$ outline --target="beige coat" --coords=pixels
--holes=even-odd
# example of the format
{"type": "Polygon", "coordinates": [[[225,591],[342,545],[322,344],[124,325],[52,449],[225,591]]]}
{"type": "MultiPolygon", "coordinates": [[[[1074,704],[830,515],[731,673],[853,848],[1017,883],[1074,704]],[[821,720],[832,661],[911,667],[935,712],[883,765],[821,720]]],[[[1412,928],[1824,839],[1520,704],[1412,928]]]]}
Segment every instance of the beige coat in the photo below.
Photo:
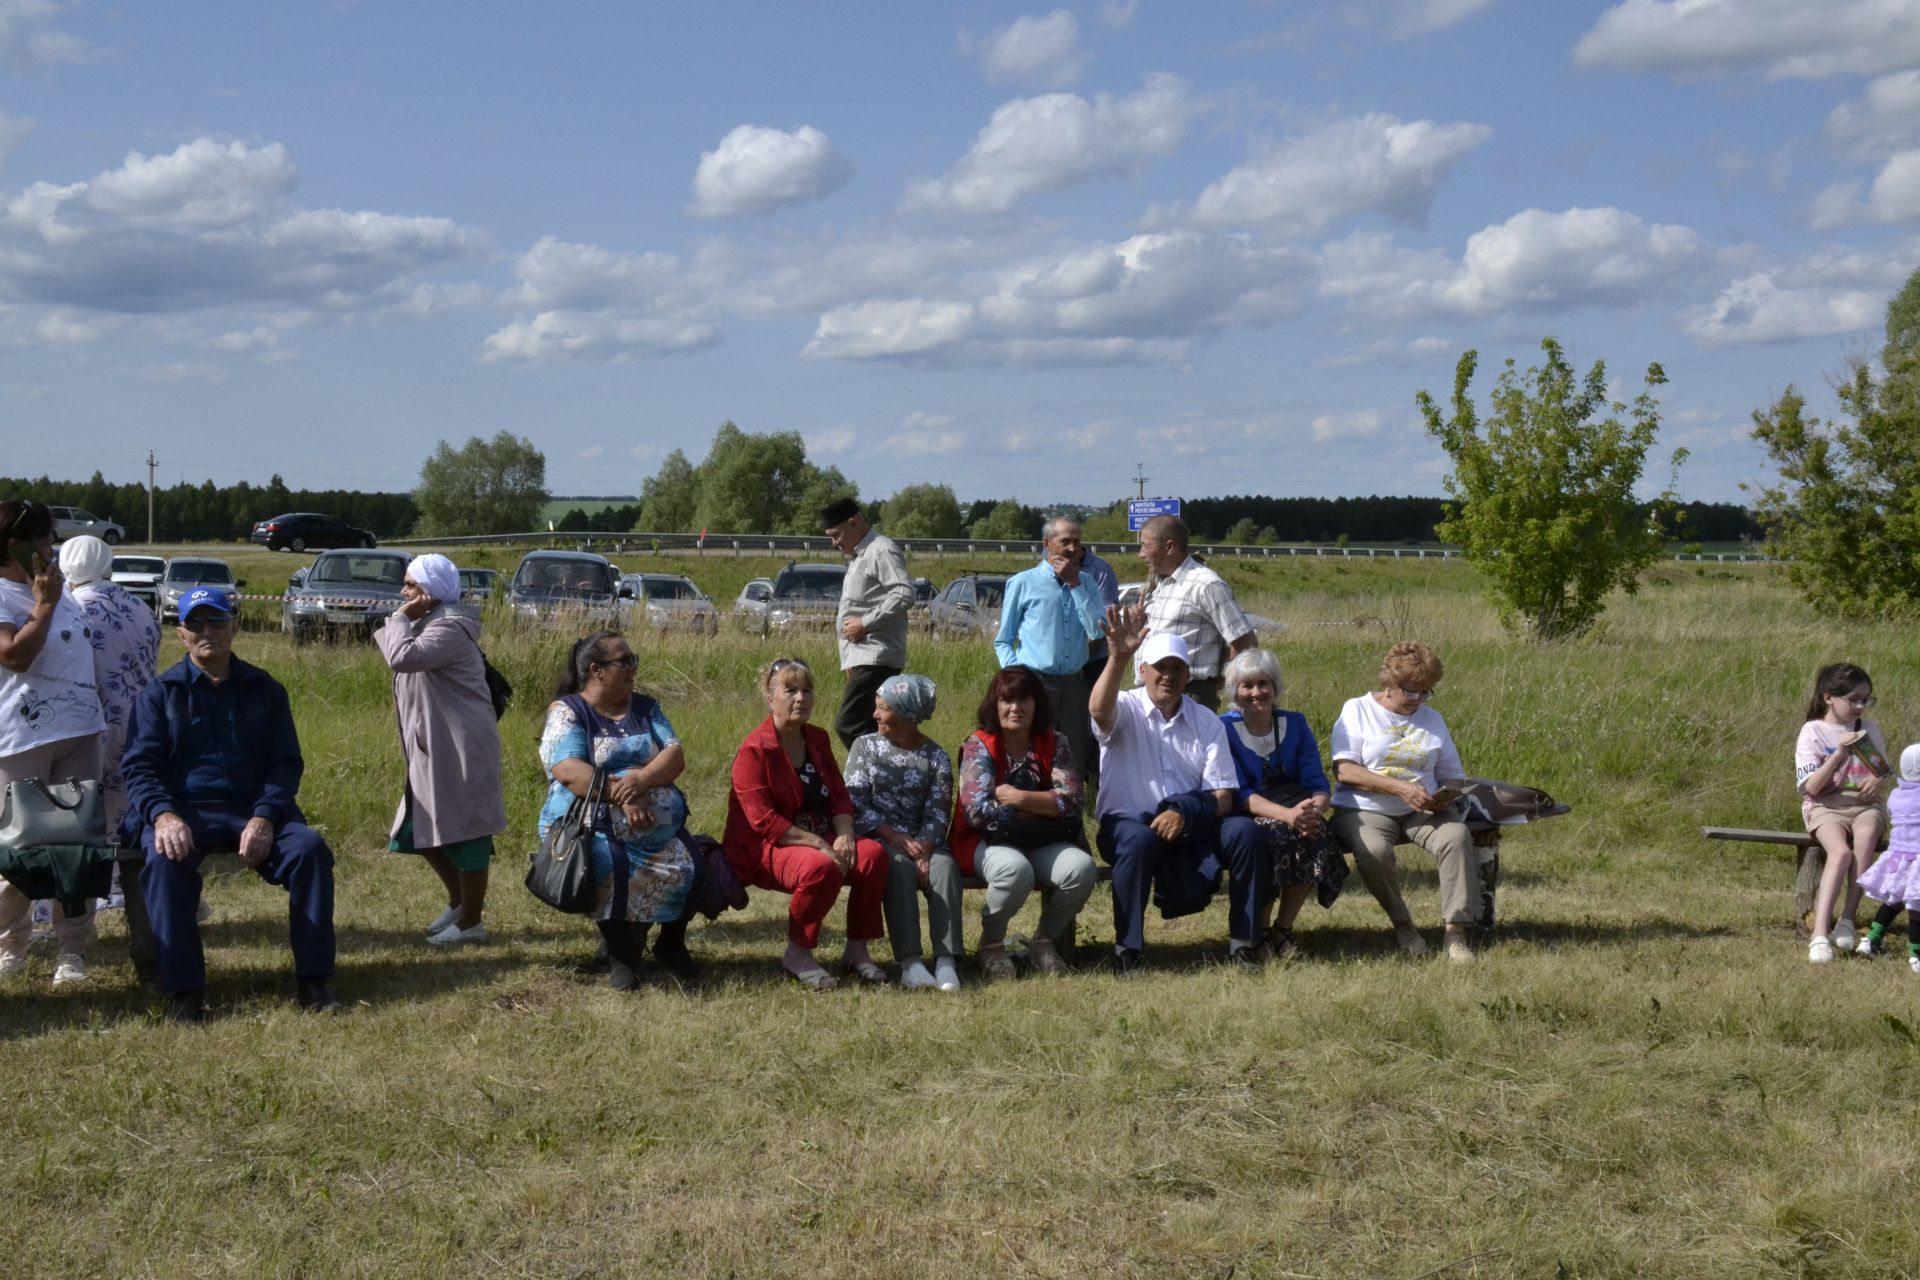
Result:
{"type": "Polygon", "coordinates": [[[374,637],[393,672],[401,744],[407,767],[406,787],[390,833],[397,836],[405,815],[407,796],[412,797],[415,848],[426,849],[497,834],[506,828],[501,766],[501,745],[478,643],[480,623],[437,607],[416,623],[396,611],[374,637]]]}

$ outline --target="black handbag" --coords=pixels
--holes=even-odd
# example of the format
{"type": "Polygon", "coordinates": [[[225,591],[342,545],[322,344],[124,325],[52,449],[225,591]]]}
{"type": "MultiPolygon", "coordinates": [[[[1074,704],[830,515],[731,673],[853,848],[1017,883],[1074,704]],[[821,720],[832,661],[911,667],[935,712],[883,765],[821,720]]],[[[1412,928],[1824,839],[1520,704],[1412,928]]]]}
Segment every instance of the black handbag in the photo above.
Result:
{"type": "Polygon", "coordinates": [[[497,721],[503,718],[511,702],[514,692],[513,684],[490,662],[482,649],[483,672],[491,704],[497,721]]]}
{"type": "Polygon", "coordinates": [[[524,883],[537,899],[556,910],[570,914],[591,914],[598,902],[592,874],[592,844],[605,789],[605,770],[596,769],[584,796],[575,796],[565,813],[549,826],[534,854],[524,883]]]}

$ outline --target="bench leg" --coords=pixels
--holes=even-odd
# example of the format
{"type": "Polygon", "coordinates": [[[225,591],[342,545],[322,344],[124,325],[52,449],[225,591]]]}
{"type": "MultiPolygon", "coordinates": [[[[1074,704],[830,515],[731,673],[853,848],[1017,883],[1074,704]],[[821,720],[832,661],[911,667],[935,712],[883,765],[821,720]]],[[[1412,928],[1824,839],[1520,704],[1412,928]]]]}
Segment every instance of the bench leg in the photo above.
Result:
{"type": "Polygon", "coordinates": [[[1817,844],[1800,850],[1795,897],[1796,924],[1802,935],[1811,936],[1811,919],[1817,893],[1824,870],[1826,858],[1825,850],[1817,844]]]}

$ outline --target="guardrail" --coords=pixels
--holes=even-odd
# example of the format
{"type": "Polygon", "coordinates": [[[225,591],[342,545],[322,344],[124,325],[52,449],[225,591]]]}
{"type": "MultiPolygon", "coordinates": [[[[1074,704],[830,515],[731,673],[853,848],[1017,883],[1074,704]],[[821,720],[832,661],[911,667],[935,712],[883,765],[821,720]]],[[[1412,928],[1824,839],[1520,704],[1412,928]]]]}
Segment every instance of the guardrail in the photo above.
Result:
{"type": "MultiPolygon", "coordinates": [[[[679,533],[533,532],[512,534],[396,539],[398,545],[420,548],[515,544],[628,554],[634,551],[695,551],[699,553],[740,556],[792,552],[829,553],[833,546],[824,536],[794,535],[700,535],[679,533]]],[[[1252,546],[1232,544],[1194,544],[1193,549],[1203,555],[1259,559],[1290,558],[1331,558],[1461,560],[1464,554],[1456,548],[1395,547],[1344,547],[1317,545],[1252,546]]],[[[907,539],[895,539],[908,552],[939,556],[993,553],[1040,555],[1039,539],[1028,541],[973,539],[907,539]]],[[[1741,563],[1774,562],[1775,557],[1746,553],[1681,553],[1667,557],[1674,561],[1741,563]]],[[[1130,556],[1137,550],[1137,543],[1087,543],[1096,554],[1130,556]]]]}

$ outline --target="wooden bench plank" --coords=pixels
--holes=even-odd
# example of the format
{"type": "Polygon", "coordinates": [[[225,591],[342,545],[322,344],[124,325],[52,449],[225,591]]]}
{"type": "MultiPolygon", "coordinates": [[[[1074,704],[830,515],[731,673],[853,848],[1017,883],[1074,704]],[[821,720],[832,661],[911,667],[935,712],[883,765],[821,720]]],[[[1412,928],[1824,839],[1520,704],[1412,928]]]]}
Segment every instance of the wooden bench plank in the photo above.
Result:
{"type": "Polygon", "coordinates": [[[1799,832],[1707,826],[1702,828],[1702,835],[1708,839],[1776,845],[1804,848],[1816,847],[1817,842],[1811,834],[1804,831],[1799,832]]]}

